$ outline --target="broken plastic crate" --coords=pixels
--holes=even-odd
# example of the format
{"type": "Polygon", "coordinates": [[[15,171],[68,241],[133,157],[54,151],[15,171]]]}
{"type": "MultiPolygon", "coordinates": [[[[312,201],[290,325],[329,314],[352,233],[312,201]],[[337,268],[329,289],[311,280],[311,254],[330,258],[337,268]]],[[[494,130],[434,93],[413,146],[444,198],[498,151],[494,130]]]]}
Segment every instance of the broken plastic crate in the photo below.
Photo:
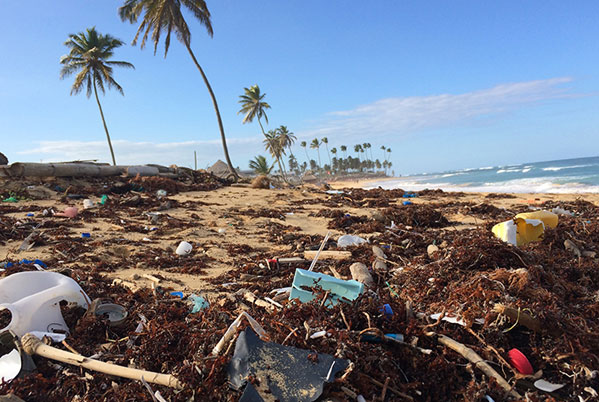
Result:
{"type": "Polygon", "coordinates": [[[352,280],[343,280],[324,274],[300,269],[296,269],[289,298],[290,300],[294,299],[298,299],[302,302],[311,302],[315,297],[312,291],[306,290],[303,287],[312,288],[317,286],[330,293],[326,302],[327,306],[335,305],[340,300],[353,301],[363,292],[364,285],[358,281],[352,280]]]}
{"type": "Polygon", "coordinates": [[[496,237],[508,243],[519,246],[527,244],[534,241],[541,241],[545,227],[556,228],[558,221],[558,216],[552,212],[546,211],[536,211],[534,212],[518,214],[511,220],[494,225],[492,231],[496,237]]]}

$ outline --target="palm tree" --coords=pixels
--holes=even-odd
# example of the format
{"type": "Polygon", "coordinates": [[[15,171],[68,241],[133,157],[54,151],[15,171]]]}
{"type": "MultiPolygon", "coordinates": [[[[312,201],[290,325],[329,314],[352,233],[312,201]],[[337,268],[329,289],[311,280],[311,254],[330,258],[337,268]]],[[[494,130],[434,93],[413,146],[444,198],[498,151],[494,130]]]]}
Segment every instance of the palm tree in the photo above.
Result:
{"type": "Polygon", "coordinates": [[[265,135],[265,140],[263,141],[266,149],[276,160],[279,166],[280,172],[284,179],[285,177],[285,171],[281,164],[281,157],[285,153],[281,143],[278,138],[277,133],[273,130],[269,130],[265,135]]]}
{"type": "Polygon", "coordinates": [[[302,141],[300,144],[300,146],[304,148],[306,154],[307,160],[308,162],[310,159],[310,158],[307,152],[307,145],[306,141],[302,141]]]}
{"type": "Polygon", "coordinates": [[[276,130],[280,141],[283,148],[288,148],[290,153],[290,156],[293,156],[292,150],[291,148],[297,139],[293,132],[290,132],[287,127],[287,126],[282,125],[277,129],[276,130]]]}
{"type": "Polygon", "coordinates": [[[223,125],[215,95],[205,73],[197,60],[191,48],[191,34],[189,27],[182,14],[181,5],[188,9],[191,13],[206,29],[209,35],[213,36],[210,13],[204,0],[125,0],[124,5],[118,9],[121,20],[136,23],[139,17],[143,17],[132,43],[135,46],[139,36],[143,32],[141,46],[142,50],[151,31],[151,39],[154,44],[154,55],[162,34],[166,33],[164,42],[165,46],[164,58],[166,57],[170,44],[171,35],[173,31],[180,42],[184,45],[201,75],[209,93],[215,110],[224,152],[228,167],[235,178],[239,177],[230,160],[223,125]]]}
{"type": "Polygon", "coordinates": [[[341,144],[340,149],[344,154],[344,158],[347,158],[346,152],[347,150],[347,146],[343,145],[342,146],[341,144]]]}
{"type": "Polygon", "coordinates": [[[392,152],[391,148],[387,148],[387,156],[388,154],[387,158],[388,162],[390,159],[390,153],[392,152]]]}
{"type": "Polygon", "coordinates": [[[264,118],[267,124],[268,122],[268,118],[265,111],[266,109],[270,109],[270,105],[263,100],[267,93],[261,93],[258,85],[254,85],[249,88],[244,88],[245,94],[239,96],[239,102],[242,106],[238,113],[246,113],[242,121],[243,124],[252,122],[254,118],[257,118],[263,134],[266,136],[264,129],[260,120],[260,118],[264,118]]]}
{"type": "Polygon", "coordinates": [[[334,171],[338,166],[338,161],[336,157],[337,151],[338,150],[334,147],[329,151],[334,155],[333,158],[332,165],[334,171]]]}
{"type": "Polygon", "coordinates": [[[316,137],[310,144],[310,148],[313,149],[317,149],[318,155],[318,166],[320,170],[321,162],[320,158],[319,149],[320,143],[316,137]]]}
{"type": "Polygon", "coordinates": [[[385,150],[386,152],[386,148],[384,145],[379,148],[383,151],[383,159],[386,160],[386,155],[385,150]]]}
{"type": "Polygon", "coordinates": [[[358,159],[360,159],[360,155],[361,145],[357,144],[354,147],[354,152],[356,152],[358,156],[358,159]]]}
{"type": "Polygon", "coordinates": [[[98,33],[93,26],[84,32],[69,35],[69,39],[64,43],[70,50],[69,54],[61,57],[60,62],[63,66],[59,77],[63,79],[77,72],[71,91],[71,95],[80,93],[85,86],[88,99],[91,95],[92,87],[98,105],[112,158],[113,165],[116,165],[114,153],[102,108],[98,97],[97,86],[105,94],[105,84],[110,88],[114,88],[124,96],[122,88],[112,77],[113,70],[111,66],[118,66],[128,68],[134,68],[133,64],[127,62],[110,60],[116,48],[122,46],[124,42],[109,35],[103,35],[98,33]]]}
{"type": "Polygon", "coordinates": [[[249,161],[249,167],[254,170],[256,174],[264,175],[268,175],[271,171],[274,166],[274,164],[270,166],[269,165],[265,157],[261,155],[257,155],[254,159],[249,161]]]}
{"type": "Polygon", "coordinates": [[[328,147],[328,139],[329,138],[325,137],[323,139],[322,137],[321,143],[324,143],[326,147],[329,161],[329,165],[333,165],[331,163],[331,159],[328,147]]]}

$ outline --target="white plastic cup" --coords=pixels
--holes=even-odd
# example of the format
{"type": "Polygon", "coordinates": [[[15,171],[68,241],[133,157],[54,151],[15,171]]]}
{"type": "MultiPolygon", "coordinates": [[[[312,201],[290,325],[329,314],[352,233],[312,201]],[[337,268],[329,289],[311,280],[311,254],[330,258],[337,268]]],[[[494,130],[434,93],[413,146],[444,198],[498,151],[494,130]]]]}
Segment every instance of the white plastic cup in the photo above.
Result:
{"type": "Polygon", "coordinates": [[[190,254],[192,250],[192,245],[189,243],[185,241],[181,241],[176,250],[176,254],[181,256],[190,254]]]}

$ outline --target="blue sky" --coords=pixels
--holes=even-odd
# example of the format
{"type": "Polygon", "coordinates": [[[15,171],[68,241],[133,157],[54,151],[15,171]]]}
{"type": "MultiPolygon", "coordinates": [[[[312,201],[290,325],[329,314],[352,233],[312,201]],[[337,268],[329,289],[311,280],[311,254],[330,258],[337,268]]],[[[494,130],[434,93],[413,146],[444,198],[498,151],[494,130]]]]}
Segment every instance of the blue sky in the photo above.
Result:
{"type": "MultiPolygon", "coordinates": [[[[216,93],[234,165],[245,169],[251,157],[265,153],[258,124],[241,124],[238,99],[244,88],[258,83],[272,107],[268,112],[271,129],[286,124],[301,140],[328,137],[330,147],[370,142],[376,158],[381,156],[380,145],[391,147],[394,171],[403,174],[597,155],[599,118],[599,30],[597,1],[395,1],[362,2],[335,0],[280,1],[208,0],[214,31],[213,39],[191,17],[192,46],[216,93]]],[[[201,168],[223,158],[217,123],[208,92],[184,47],[174,40],[164,60],[162,43],[155,57],[151,47],[129,46],[138,26],[121,22],[116,13],[122,1],[33,1],[25,6],[17,2],[0,1],[0,129],[0,150],[12,161],[48,161],[91,159],[111,161],[96,103],[83,95],[69,96],[72,79],[59,80],[59,58],[68,52],[63,43],[69,35],[93,26],[128,43],[116,51],[114,59],[132,62],[136,70],[115,70],[115,77],[125,90],[125,97],[111,90],[101,100],[119,164],[142,163],[193,165],[193,150],[197,151],[201,168]]],[[[294,150],[302,162],[305,152],[298,145],[294,150]]]]}

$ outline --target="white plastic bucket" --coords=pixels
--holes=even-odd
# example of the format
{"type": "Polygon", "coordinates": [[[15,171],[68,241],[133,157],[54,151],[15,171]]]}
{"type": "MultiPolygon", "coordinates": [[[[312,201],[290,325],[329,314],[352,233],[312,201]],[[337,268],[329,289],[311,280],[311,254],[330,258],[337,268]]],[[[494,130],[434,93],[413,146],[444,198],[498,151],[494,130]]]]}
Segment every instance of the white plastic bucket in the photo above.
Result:
{"type": "Polygon", "coordinates": [[[45,333],[51,333],[56,331],[65,332],[69,331],[61,313],[59,303],[64,300],[68,302],[76,303],[86,309],[89,304],[89,298],[77,283],[72,279],[59,273],[43,271],[32,271],[13,274],[0,280],[0,310],[9,310],[12,316],[9,324],[0,331],[11,330],[19,337],[31,331],[37,331],[45,333]]]}

